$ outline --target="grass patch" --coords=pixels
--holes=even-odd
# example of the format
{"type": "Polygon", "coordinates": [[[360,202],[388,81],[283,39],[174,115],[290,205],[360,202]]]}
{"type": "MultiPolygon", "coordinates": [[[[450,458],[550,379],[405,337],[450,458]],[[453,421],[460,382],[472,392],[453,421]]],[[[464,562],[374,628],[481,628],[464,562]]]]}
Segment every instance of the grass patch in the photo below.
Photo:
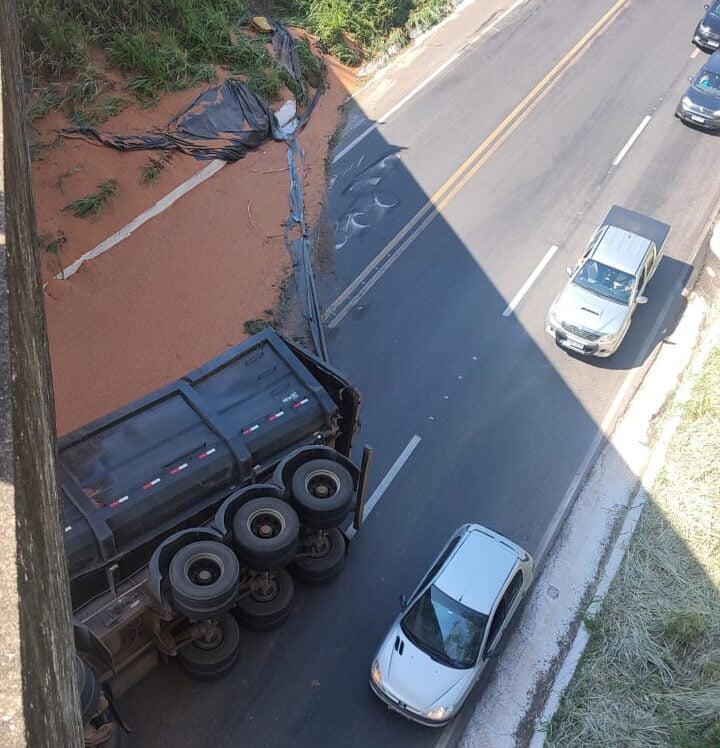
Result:
{"type": "Polygon", "coordinates": [[[76,200],[65,206],[62,210],[68,212],[72,212],[76,218],[88,218],[98,216],[107,205],[111,204],[118,192],[118,185],[116,180],[112,179],[99,184],[96,192],[76,200]]]}
{"type": "Polygon", "coordinates": [[[251,336],[256,334],[267,328],[272,326],[272,320],[269,318],[258,318],[249,320],[244,323],[244,330],[247,335],[251,336]]]}
{"type": "Polygon", "coordinates": [[[31,99],[27,109],[26,116],[28,122],[32,122],[36,120],[45,117],[51,109],[58,107],[62,102],[62,98],[58,92],[54,87],[50,86],[43,89],[35,96],[31,99]]]}
{"type": "Polygon", "coordinates": [[[39,237],[39,241],[42,251],[56,256],[61,250],[67,241],[65,234],[60,230],[57,235],[43,234],[39,237]]]}
{"type": "Polygon", "coordinates": [[[681,415],[680,425],[670,445],[663,470],[646,505],[619,572],[598,614],[591,619],[589,644],[574,677],[548,727],[546,745],[572,748],[582,746],[678,746],[682,748],[718,748],[720,744],[720,460],[720,390],[720,345],[707,359],[681,415]]]}
{"type": "Polygon", "coordinates": [[[123,97],[111,97],[89,110],[74,110],[71,114],[71,118],[75,123],[85,126],[95,126],[102,123],[115,116],[131,105],[132,102],[127,98],[123,97]]]}
{"type": "Polygon", "coordinates": [[[172,158],[173,154],[170,150],[162,153],[159,157],[150,157],[147,164],[142,167],[140,180],[143,185],[149,186],[157,182],[161,175],[162,171],[172,158]]]}

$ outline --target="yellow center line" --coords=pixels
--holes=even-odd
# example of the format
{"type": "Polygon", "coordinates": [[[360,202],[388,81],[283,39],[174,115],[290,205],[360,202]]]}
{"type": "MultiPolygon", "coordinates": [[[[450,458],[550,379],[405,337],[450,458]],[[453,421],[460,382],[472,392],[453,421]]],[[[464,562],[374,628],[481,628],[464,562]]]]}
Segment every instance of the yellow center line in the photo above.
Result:
{"type": "Polygon", "coordinates": [[[383,266],[383,270],[391,265],[395,260],[467,183],[537,106],[562,77],[585,53],[594,39],[612,24],[630,0],[618,0],[583,36],[504,119],[478,147],[451,175],[423,206],[334,301],[328,306],[323,315],[323,322],[336,315],[330,326],[336,326],[349,309],[345,309],[340,318],[339,309],[352,296],[350,306],[354,305],[374,284],[381,273],[370,282],[367,277],[399,246],[398,252],[383,266]]]}

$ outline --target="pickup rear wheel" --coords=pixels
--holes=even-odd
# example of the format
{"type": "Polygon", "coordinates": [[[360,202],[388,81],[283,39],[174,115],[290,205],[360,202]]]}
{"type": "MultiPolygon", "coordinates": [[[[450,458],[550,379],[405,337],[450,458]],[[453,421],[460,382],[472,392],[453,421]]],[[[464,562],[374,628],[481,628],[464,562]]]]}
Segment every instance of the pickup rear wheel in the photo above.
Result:
{"type": "Polygon", "coordinates": [[[189,544],[178,551],[170,562],[169,575],[173,606],[176,611],[192,620],[201,620],[213,618],[226,611],[235,603],[239,589],[239,566],[238,559],[230,548],[216,541],[198,541],[189,544]]]}
{"type": "Polygon", "coordinates": [[[281,568],[293,558],[296,552],[299,533],[299,519],[294,509],[286,502],[280,499],[268,497],[261,497],[249,501],[240,507],[233,520],[233,532],[236,552],[242,563],[252,570],[263,572],[281,568]]]}
{"type": "Polygon", "coordinates": [[[354,492],[353,480],[348,470],[336,461],[325,459],[315,459],[300,465],[293,474],[291,484],[292,502],[303,524],[308,527],[317,530],[334,528],[345,519],[351,506],[354,492]]]}
{"type": "Polygon", "coordinates": [[[326,531],[313,531],[302,528],[299,549],[299,554],[288,567],[291,574],[298,580],[307,584],[318,585],[327,583],[341,571],[345,563],[346,545],[342,533],[336,527],[326,531]]]}
{"type": "Polygon", "coordinates": [[[213,680],[221,677],[231,670],[239,656],[240,638],[240,631],[237,621],[229,614],[223,613],[216,622],[203,626],[206,630],[204,635],[179,648],[177,655],[181,667],[192,677],[199,680],[213,680]]]}
{"type": "Polygon", "coordinates": [[[254,575],[250,583],[251,590],[249,594],[239,598],[235,610],[236,615],[239,621],[248,627],[257,630],[270,630],[278,627],[284,623],[290,613],[294,590],[294,586],[292,578],[284,568],[273,572],[254,575]]]}

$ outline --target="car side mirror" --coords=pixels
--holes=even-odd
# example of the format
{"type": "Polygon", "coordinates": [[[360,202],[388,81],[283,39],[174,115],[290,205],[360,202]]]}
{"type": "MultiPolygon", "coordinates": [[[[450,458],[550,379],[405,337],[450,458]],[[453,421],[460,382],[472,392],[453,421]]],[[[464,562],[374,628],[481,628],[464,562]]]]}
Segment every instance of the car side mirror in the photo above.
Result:
{"type": "Polygon", "coordinates": [[[572,275],[574,271],[572,267],[568,266],[566,266],[566,273],[570,276],[572,275]]]}
{"type": "Polygon", "coordinates": [[[637,297],[636,302],[638,304],[645,304],[648,302],[648,298],[645,296],[641,295],[637,297]]]}
{"type": "Polygon", "coordinates": [[[688,81],[691,83],[693,83],[694,79],[693,80],[693,76],[688,76],[688,81]]]}
{"type": "Polygon", "coordinates": [[[405,610],[407,607],[408,602],[406,596],[402,593],[399,598],[399,599],[401,610],[405,610]]]}
{"type": "Polygon", "coordinates": [[[704,8],[706,11],[709,10],[710,6],[708,5],[704,5],[704,8]]]}

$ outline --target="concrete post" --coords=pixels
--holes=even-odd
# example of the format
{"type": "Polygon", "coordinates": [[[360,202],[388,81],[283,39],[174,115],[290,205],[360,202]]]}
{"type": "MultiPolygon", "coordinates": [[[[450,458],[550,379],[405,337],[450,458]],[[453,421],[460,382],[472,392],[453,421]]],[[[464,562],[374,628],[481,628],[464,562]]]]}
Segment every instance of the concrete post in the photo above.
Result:
{"type": "Polygon", "coordinates": [[[61,509],[56,485],[54,407],[51,385],[28,145],[25,126],[22,70],[15,0],[0,0],[0,80],[1,96],[0,138],[4,153],[4,169],[0,167],[0,745],[6,748],[18,746],[66,748],[83,745],[75,672],[68,578],[61,523],[61,509]]]}

